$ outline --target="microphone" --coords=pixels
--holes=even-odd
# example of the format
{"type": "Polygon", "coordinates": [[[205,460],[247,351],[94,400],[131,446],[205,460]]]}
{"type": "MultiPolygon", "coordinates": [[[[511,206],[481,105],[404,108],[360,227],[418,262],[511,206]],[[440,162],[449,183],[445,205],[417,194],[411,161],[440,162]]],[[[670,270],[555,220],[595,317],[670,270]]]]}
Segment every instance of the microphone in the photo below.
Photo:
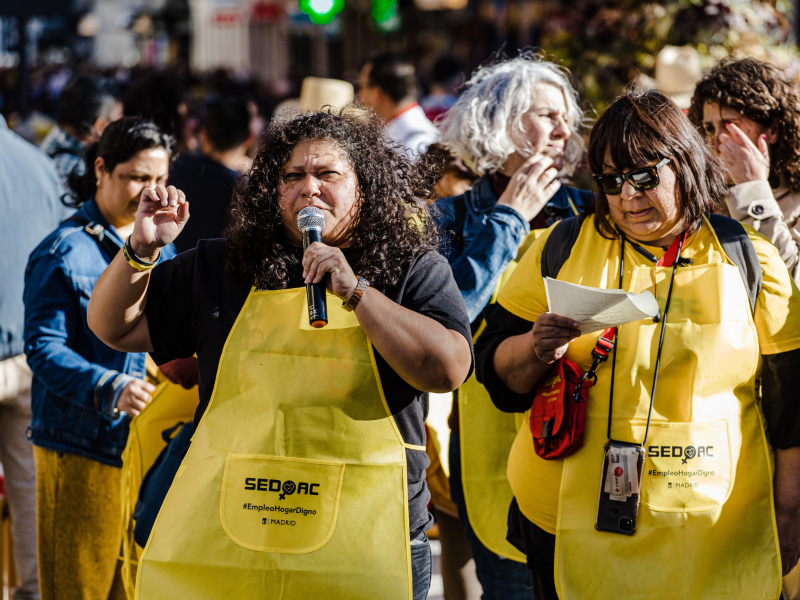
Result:
{"type": "MultiPolygon", "coordinates": [[[[304,250],[314,242],[322,242],[322,233],[325,223],[325,219],[322,210],[316,207],[306,207],[299,212],[297,220],[298,228],[302,236],[304,250]]],[[[323,328],[327,323],[326,290],[324,282],[316,284],[306,284],[310,326],[316,328],[323,328]]]]}

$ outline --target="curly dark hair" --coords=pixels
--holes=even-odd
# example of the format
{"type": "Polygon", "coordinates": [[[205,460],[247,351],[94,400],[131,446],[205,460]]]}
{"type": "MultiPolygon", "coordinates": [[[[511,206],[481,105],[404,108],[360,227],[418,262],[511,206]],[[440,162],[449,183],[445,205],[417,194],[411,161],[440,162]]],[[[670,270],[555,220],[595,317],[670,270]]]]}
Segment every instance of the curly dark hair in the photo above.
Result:
{"type": "Polygon", "coordinates": [[[285,234],[279,207],[278,186],[283,176],[283,169],[295,147],[302,142],[323,140],[335,143],[353,167],[358,179],[360,205],[353,225],[348,260],[355,271],[376,285],[389,286],[396,284],[404,274],[417,253],[436,249],[438,241],[436,227],[426,209],[426,200],[432,196],[435,184],[441,173],[441,160],[422,156],[415,164],[410,161],[403,148],[385,137],[383,123],[372,113],[347,107],[341,110],[327,108],[321,112],[300,115],[290,120],[273,122],[263,135],[259,151],[245,181],[234,195],[225,232],[229,251],[228,267],[239,280],[260,290],[283,289],[287,287],[294,263],[291,257],[292,246],[285,234]]]}
{"type": "MultiPolygon", "coordinates": [[[[712,212],[722,205],[727,194],[725,176],[721,163],[674,102],[657,90],[627,91],[608,106],[592,129],[589,142],[588,157],[590,167],[595,174],[602,173],[607,149],[616,169],[627,171],[638,168],[641,164],[658,162],[665,157],[670,159],[669,166],[676,172],[676,191],[689,231],[694,231],[702,224],[703,215],[712,212]]],[[[595,198],[596,229],[604,237],[614,239],[618,234],[608,218],[609,210],[607,195],[599,188],[595,198]]]]}
{"type": "Polygon", "coordinates": [[[724,59],[716,66],[697,84],[691,103],[688,115],[692,123],[705,135],[703,128],[703,106],[708,101],[733,109],[755,122],[776,129],[778,134],[777,141],[770,146],[771,166],[771,180],[778,176],[780,183],[793,191],[800,191],[800,95],[777,67],[753,58],[738,59],[729,57],[724,59]]]}

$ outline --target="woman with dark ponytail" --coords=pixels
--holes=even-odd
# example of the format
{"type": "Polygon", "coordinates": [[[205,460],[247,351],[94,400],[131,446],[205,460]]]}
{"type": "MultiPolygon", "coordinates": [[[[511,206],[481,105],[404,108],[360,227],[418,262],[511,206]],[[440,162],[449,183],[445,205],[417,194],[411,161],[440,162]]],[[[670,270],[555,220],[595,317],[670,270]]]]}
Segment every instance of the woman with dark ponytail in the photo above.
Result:
{"type": "MultiPolygon", "coordinates": [[[[37,476],[37,527],[41,598],[125,598],[118,571],[121,455],[127,441],[129,420],[149,402],[154,386],[146,381],[145,354],[114,351],[101,342],[87,327],[87,305],[96,281],[121,248],[134,226],[141,190],[165,184],[173,153],[173,140],[150,121],[126,117],[107,126],[100,140],[85,152],[85,173],[79,176],[74,170],[67,181],[72,193],[64,202],[80,210],[51,233],[30,256],[25,275],[25,345],[28,362],[33,372],[31,440],[34,445],[37,476]]],[[[161,261],[175,256],[174,248],[166,248],[161,261]]]]}

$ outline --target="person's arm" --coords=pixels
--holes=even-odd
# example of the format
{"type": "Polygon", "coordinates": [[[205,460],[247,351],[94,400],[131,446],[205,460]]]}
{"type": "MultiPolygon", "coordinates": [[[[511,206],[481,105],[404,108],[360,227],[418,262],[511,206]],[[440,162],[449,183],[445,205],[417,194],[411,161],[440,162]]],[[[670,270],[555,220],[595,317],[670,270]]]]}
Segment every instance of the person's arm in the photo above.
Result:
{"type": "Polygon", "coordinates": [[[466,305],[469,318],[472,322],[478,317],[490,299],[500,277],[510,262],[516,257],[521,244],[530,231],[528,223],[539,213],[561,185],[556,179],[557,171],[551,167],[553,160],[536,155],[530,158],[517,170],[494,208],[486,217],[481,229],[472,236],[461,252],[451,251],[448,257],[455,279],[466,305]]]}
{"type": "Polygon", "coordinates": [[[774,196],[768,180],[770,171],[770,159],[765,135],[760,136],[757,146],[734,124],[728,124],[728,133],[720,136],[720,155],[727,168],[730,179],[734,184],[730,189],[726,201],[727,208],[731,217],[756,229],[777,247],[782,259],[790,271],[796,273],[800,260],[800,247],[786,223],[781,209],[774,196]]]}
{"type": "Polygon", "coordinates": [[[479,315],[489,301],[500,277],[508,265],[516,256],[520,246],[530,230],[527,222],[515,211],[506,206],[498,205],[486,217],[481,229],[472,237],[462,251],[452,250],[449,255],[453,275],[465,303],[470,321],[474,321],[479,315]]]}
{"type": "Polygon", "coordinates": [[[531,332],[508,338],[498,346],[493,359],[494,369],[501,381],[512,391],[518,394],[525,394],[531,392],[552,363],[561,358],[566,352],[569,343],[581,335],[578,328],[579,324],[571,319],[550,313],[544,313],[536,319],[531,332]]]}
{"type": "Polygon", "coordinates": [[[530,408],[533,400],[532,394],[539,380],[552,363],[565,353],[569,342],[580,334],[571,327],[575,321],[545,312],[533,323],[515,315],[498,304],[488,306],[485,312],[486,326],[476,345],[476,377],[486,388],[496,407],[503,412],[524,412],[530,408]]]}
{"type": "Polygon", "coordinates": [[[800,556],[800,405],[797,401],[795,381],[800,364],[800,349],[763,356],[762,381],[762,407],[767,424],[770,443],[775,449],[775,469],[773,485],[776,518],[784,575],[796,565],[800,556]]]}
{"type": "Polygon", "coordinates": [[[470,322],[478,318],[491,296],[501,275],[507,266],[516,256],[520,246],[529,231],[528,223],[514,210],[504,205],[496,206],[485,218],[479,231],[472,235],[462,249],[457,248],[458,236],[463,236],[464,232],[456,232],[455,204],[464,205],[465,195],[441,199],[434,206],[434,215],[438,229],[442,232],[440,240],[440,251],[450,264],[454,278],[465,304],[470,322]]]}
{"type": "Polygon", "coordinates": [[[477,380],[485,387],[491,398],[493,403],[500,411],[509,413],[524,412],[531,408],[533,396],[530,392],[519,394],[509,388],[496,372],[494,365],[494,359],[497,348],[507,340],[512,338],[529,336],[533,325],[531,321],[518,317],[496,303],[487,306],[483,314],[486,324],[475,345],[475,368],[477,380]]]}
{"type": "Polygon", "coordinates": [[[73,287],[60,259],[52,254],[32,260],[26,272],[25,300],[25,345],[28,364],[36,378],[43,382],[51,392],[68,402],[85,408],[92,407],[109,419],[116,420],[123,416],[114,412],[114,408],[134,415],[150,400],[150,394],[155,388],[149,383],[89,361],[73,350],[82,318],[78,297],[79,292],[73,287]]]}
{"type": "MultiPolygon", "coordinates": [[[[434,319],[399,305],[370,286],[355,309],[355,314],[362,328],[375,348],[391,367],[406,383],[421,391],[444,393],[452,391],[467,379],[472,363],[472,354],[469,342],[461,333],[448,329],[434,319]]],[[[324,280],[331,291],[344,300],[350,298],[357,285],[358,280],[340,249],[317,242],[306,248],[303,260],[305,283],[319,283],[324,280]]]]}
{"type": "Polygon", "coordinates": [[[776,518],[783,571],[785,577],[797,564],[800,557],[800,446],[783,449],[776,449],[775,460],[775,471],[773,488],[776,518]]]}
{"type": "Polygon", "coordinates": [[[795,272],[800,262],[800,246],[785,220],[781,209],[774,197],[769,182],[765,180],[754,180],[732,186],[726,199],[726,204],[731,217],[742,223],[754,228],[767,238],[778,250],[783,261],[791,272],[795,272]]]}
{"type": "MultiPolygon", "coordinates": [[[[150,271],[139,271],[127,263],[119,252],[98,280],[91,297],[88,310],[88,323],[93,332],[105,343],[116,350],[128,352],[153,352],[145,308],[150,271]]],[[[173,187],[156,186],[158,187],[145,189],[140,200],[134,231],[131,235],[131,245],[135,254],[145,261],[154,262],[159,259],[161,248],[173,242],[189,218],[189,205],[181,191],[173,187]]]]}

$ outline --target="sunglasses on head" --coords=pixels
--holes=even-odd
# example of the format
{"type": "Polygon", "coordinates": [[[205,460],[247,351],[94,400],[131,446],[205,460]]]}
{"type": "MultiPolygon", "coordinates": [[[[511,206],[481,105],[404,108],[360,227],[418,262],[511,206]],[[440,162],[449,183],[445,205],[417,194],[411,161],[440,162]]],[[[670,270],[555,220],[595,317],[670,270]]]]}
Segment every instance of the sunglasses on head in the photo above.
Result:
{"type": "Polygon", "coordinates": [[[635,189],[640,191],[654,189],[659,183],[659,169],[670,162],[670,158],[664,158],[656,165],[630,171],[625,173],[615,174],[594,174],[593,177],[598,186],[605,194],[614,195],[620,194],[625,181],[627,180],[635,189]]]}

